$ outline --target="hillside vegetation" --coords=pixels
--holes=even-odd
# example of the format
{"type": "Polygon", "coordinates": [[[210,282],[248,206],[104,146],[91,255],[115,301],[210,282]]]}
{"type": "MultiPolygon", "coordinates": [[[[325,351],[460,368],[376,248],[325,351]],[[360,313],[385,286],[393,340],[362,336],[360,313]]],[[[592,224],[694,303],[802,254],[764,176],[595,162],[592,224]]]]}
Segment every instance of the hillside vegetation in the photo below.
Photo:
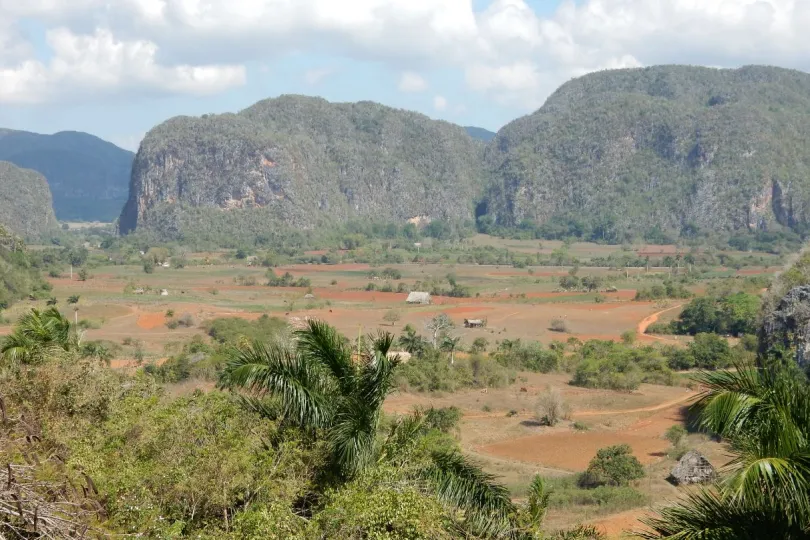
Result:
{"type": "Polygon", "coordinates": [[[617,243],[640,240],[657,243],[750,233],[804,235],[810,223],[810,160],[804,151],[810,142],[810,74],[759,65],[730,71],[679,65],[592,73],[563,85],[538,111],[508,124],[495,136],[481,128],[461,127],[372,103],[331,103],[319,98],[288,96],[262,101],[237,114],[174,118],[154,128],[146,137],[135,160],[129,199],[121,215],[120,229],[124,234],[139,228],[158,232],[161,237],[179,239],[187,233],[216,228],[216,236],[262,236],[281,227],[321,229],[352,220],[373,220],[378,223],[439,220],[472,228],[474,218],[480,232],[558,239],[573,237],[600,242],[617,243]]]}
{"type": "Polygon", "coordinates": [[[424,216],[436,219],[473,220],[473,202],[484,183],[480,161],[481,146],[460,127],[430,119],[422,115],[372,103],[334,104],[318,98],[284,96],[260,102],[237,114],[174,118],[149,131],[135,159],[129,199],[120,218],[120,229],[124,234],[138,227],[155,227],[170,237],[189,228],[187,206],[217,213],[222,209],[260,209],[248,219],[231,225],[236,230],[243,226],[272,230],[279,224],[307,228],[359,217],[399,222],[424,216]]]}
{"type": "Polygon", "coordinates": [[[78,132],[62,132],[51,135],[9,130],[0,130],[0,160],[10,161],[20,167],[36,170],[46,178],[53,195],[55,213],[60,220],[93,221],[114,221],[127,197],[130,172],[134,154],[89,134],[78,132]]]}
{"type": "Polygon", "coordinates": [[[702,232],[782,227],[804,232],[810,222],[809,158],[805,150],[810,142],[810,75],[778,68],[754,66],[731,70],[678,66],[661,67],[599,72],[573,80],[554,93],[541,109],[504,127],[487,149],[486,157],[495,181],[479,213],[485,222],[529,228],[554,222],[558,234],[590,237],[595,240],[618,242],[641,236],[656,242],[664,236],[696,236],[702,232]]]}
{"type": "Polygon", "coordinates": [[[5,224],[11,231],[25,237],[36,238],[47,232],[54,230],[57,224],[52,205],[52,197],[47,182],[43,176],[33,170],[23,169],[7,162],[0,161],[0,223],[5,224]]]}

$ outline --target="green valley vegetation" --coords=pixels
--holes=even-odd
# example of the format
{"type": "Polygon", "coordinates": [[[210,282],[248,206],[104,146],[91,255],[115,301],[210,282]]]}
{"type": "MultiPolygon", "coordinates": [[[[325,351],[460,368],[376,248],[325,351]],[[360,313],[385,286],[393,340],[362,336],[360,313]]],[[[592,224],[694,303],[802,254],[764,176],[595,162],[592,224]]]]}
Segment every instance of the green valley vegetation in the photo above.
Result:
{"type": "MultiPolygon", "coordinates": [[[[263,342],[244,342],[228,349],[218,383],[224,389],[175,397],[168,396],[147,372],[134,377],[105,368],[93,354],[83,355],[73,326],[53,308],[46,313],[32,312],[21,320],[3,348],[0,364],[1,461],[8,465],[0,470],[0,531],[4,536],[39,535],[66,539],[82,535],[144,534],[151,537],[190,536],[201,538],[338,538],[545,538],[541,527],[549,501],[548,485],[538,476],[531,484],[526,503],[512,503],[506,489],[462,454],[450,433],[459,417],[453,410],[417,410],[406,416],[385,417],[380,406],[390,390],[398,360],[387,355],[393,340],[391,335],[368,336],[363,349],[357,352],[331,327],[314,321],[297,333],[295,343],[271,338],[263,342]]],[[[564,538],[591,538],[590,529],[579,529],[564,538]]]]}
{"type": "Polygon", "coordinates": [[[0,161],[0,222],[14,233],[26,238],[37,239],[48,233],[56,230],[57,224],[53,209],[51,193],[47,182],[42,175],[32,170],[20,168],[11,163],[0,161]]]}
{"type": "Polygon", "coordinates": [[[41,266],[36,265],[42,261],[33,260],[21,239],[7,231],[4,227],[0,225],[0,285],[0,308],[5,309],[17,301],[33,296],[41,299],[50,296],[51,286],[41,278],[41,266]]]}
{"type": "Polygon", "coordinates": [[[50,135],[0,129],[0,160],[11,162],[19,167],[37,171],[47,179],[53,196],[53,206],[57,219],[76,221],[103,221],[110,222],[116,219],[126,199],[134,154],[89,134],[78,132],[61,132],[50,135]]]}

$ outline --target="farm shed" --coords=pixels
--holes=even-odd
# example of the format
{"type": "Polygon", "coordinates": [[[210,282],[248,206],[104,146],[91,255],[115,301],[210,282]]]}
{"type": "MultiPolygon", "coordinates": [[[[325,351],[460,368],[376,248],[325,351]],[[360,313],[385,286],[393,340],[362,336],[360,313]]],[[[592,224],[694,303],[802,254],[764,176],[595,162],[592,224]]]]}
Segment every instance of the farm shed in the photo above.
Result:
{"type": "Polygon", "coordinates": [[[689,450],[678,462],[671,471],[670,479],[676,484],[692,484],[709,482],[715,478],[716,473],[714,468],[704,456],[695,450],[689,450]]]}
{"type": "Polygon", "coordinates": [[[406,300],[407,304],[431,304],[431,297],[429,293],[425,292],[410,292],[406,300]]]}
{"type": "Polygon", "coordinates": [[[464,319],[464,324],[465,328],[483,328],[486,324],[485,320],[479,319],[464,319]]]}

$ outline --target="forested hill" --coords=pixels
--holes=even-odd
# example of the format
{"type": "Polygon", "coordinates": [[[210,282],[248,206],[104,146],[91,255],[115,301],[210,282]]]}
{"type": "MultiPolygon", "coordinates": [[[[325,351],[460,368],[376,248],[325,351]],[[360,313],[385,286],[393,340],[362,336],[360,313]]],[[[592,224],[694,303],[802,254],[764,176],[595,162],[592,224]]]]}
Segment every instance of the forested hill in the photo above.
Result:
{"type": "Polygon", "coordinates": [[[0,161],[0,227],[4,225],[15,234],[28,238],[38,238],[47,232],[55,230],[57,226],[57,222],[52,205],[52,197],[47,183],[44,177],[35,171],[20,168],[11,163],[0,161]]]}
{"type": "Polygon", "coordinates": [[[554,93],[541,109],[504,127],[487,149],[486,156],[494,184],[479,212],[488,215],[483,222],[529,226],[546,223],[564,234],[585,231],[587,236],[616,242],[643,235],[654,241],[663,234],[691,236],[703,232],[782,226],[804,231],[810,222],[810,74],[771,67],[755,66],[732,70],[677,66],[597,72],[571,81],[554,93]]]}
{"type": "Polygon", "coordinates": [[[200,224],[222,219],[220,209],[253,209],[247,222],[229,225],[243,230],[280,223],[298,227],[317,227],[358,217],[390,222],[427,217],[451,220],[473,220],[473,204],[484,184],[480,145],[460,127],[412,112],[390,108],[372,102],[332,103],[322,99],[291,95],[262,101],[236,114],[173,118],[150,131],[142,142],[134,164],[129,199],[120,218],[120,230],[125,233],[137,227],[157,228],[165,232],[188,230],[200,224]]]}
{"type": "Polygon", "coordinates": [[[134,154],[89,134],[78,132],[62,132],[51,135],[9,130],[0,130],[0,159],[41,173],[47,180],[53,195],[56,216],[62,220],[97,221],[114,221],[127,198],[130,173],[134,154]]]}
{"type": "Polygon", "coordinates": [[[577,237],[614,243],[642,239],[657,243],[704,234],[723,234],[761,229],[807,231],[810,217],[810,74],[778,68],[755,66],[732,70],[680,66],[598,72],[570,81],[557,90],[538,111],[507,124],[488,145],[481,142],[487,133],[477,128],[465,128],[373,103],[331,103],[319,98],[288,96],[265,100],[237,114],[173,118],[148,132],[134,163],[129,199],[119,221],[124,234],[138,227],[160,232],[163,237],[182,237],[185,231],[210,229],[254,237],[279,224],[300,228],[317,228],[354,219],[394,222],[440,220],[471,223],[475,217],[480,231],[490,232],[500,227],[520,227],[542,237],[577,237]]]}

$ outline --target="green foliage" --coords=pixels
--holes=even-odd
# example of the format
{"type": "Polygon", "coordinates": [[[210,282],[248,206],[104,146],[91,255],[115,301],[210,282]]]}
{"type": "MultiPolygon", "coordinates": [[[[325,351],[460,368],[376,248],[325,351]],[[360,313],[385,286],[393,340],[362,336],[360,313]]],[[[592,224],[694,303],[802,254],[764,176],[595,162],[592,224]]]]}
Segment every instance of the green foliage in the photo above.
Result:
{"type": "Polygon", "coordinates": [[[286,271],[282,276],[277,276],[272,269],[268,269],[266,276],[268,280],[267,285],[275,287],[295,287],[306,288],[311,286],[311,281],[303,276],[295,279],[293,275],[286,271]]]}
{"type": "Polygon", "coordinates": [[[649,301],[671,299],[684,299],[692,297],[692,293],[685,288],[683,284],[666,281],[661,285],[657,285],[647,288],[641,288],[636,292],[635,301],[649,301]]]}
{"type": "Polygon", "coordinates": [[[7,308],[19,300],[26,298],[30,295],[39,298],[47,298],[51,289],[50,285],[42,279],[39,271],[33,264],[32,258],[20,239],[9,233],[0,225],[0,308],[7,308]]]}
{"type": "Polygon", "coordinates": [[[671,443],[673,447],[678,447],[687,435],[686,429],[680,424],[672,425],[665,433],[665,438],[671,443]]]}
{"type": "Polygon", "coordinates": [[[79,342],[75,327],[54,306],[43,311],[32,309],[21,317],[15,326],[13,332],[3,340],[0,349],[2,353],[2,364],[14,366],[20,364],[41,364],[53,357],[58,357],[77,350],[79,342]]]}
{"type": "Polygon", "coordinates": [[[458,359],[452,364],[447,359],[430,347],[420,356],[413,358],[406,363],[398,366],[395,378],[396,384],[400,389],[424,392],[452,392],[466,388],[499,388],[507,385],[514,381],[515,377],[514,371],[503,366],[498,362],[486,356],[480,355],[473,355],[468,358],[458,359]]]}
{"type": "Polygon", "coordinates": [[[720,296],[709,295],[693,299],[682,311],[678,320],[673,323],[672,327],[676,333],[694,335],[700,333],[730,334],[736,336],[756,333],[758,318],[761,307],[761,301],[759,296],[743,292],[736,293],[720,296]]]}
{"type": "Polygon", "coordinates": [[[276,447],[269,447],[263,438],[274,434],[273,423],[242,411],[236,402],[220,393],[198,393],[166,404],[155,398],[129,397],[119,404],[109,420],[95,429],[75,447],[72,463],[83,468],[107,497],[113,525],[124,532],[162,536],[172,530],[188,534],[222,518],[226,513],[235,514],[244,504],[283,501],[289,505],[305,486],[296,480],[296,474],[306,473],[305,455],[293,439],[276,447]]]}
{"type": "Polygon", "coordinates": [[[395,470],[379,470],[369,475],[364,475],[327,495],[323,510],[317,514],[308,532],[311,538],[351,538],[415,540],[424,538],[449,539],[454,536],[450,533],[450,523],[440,502],[434,498],[426,496],[414,487],[402,482],[399,478],[401,474],[395,470]]]}
{"type": "Polygon", "coordinates": [[[712,370],[725,368],[731,365],[732,359],[731,349],[726,339],[715,334],[701,333],[696,335],[693,341],[689,344],[688,351],[694,362],[693,366],[700,369],[712,370]]]}
{"type": "Polygon", "coordinates": [[[519,339],[511,340],[505,339],[499,344],[498,349],[494,354],[494,358],[502,365],[510,369],[546,373],[552,372],[558,369],[561,356],[560,352],[546,348],[539,342],[524,343],[519,339]]]}
{"type": "Polygon", "coordinates": [[[626,391],[634,390],[643,382],[662,384],[673,384],[674,377],[661,353],[653,347],[633,347],[609,341],[589,340],[580,347],[573,358],[569,360],[575,367],[571,384],[590,388],[602,388],[626,391]]]}
{"type": "Polygon", "coordinates": [[[271,340],[283,334],[287,328],[287,324],[284,320],[264,314],[255,321],[249,321],[236,317],[224,317],[205,322],[203,326],[208,334],[217,342],[235,344],[244,339],[251,341],[262,341],[271,340]]]}
{"type": "Polygon", "coordinates": [[[616,486],[626,486],[629,482],[645,477],[644,467],[633,454],[630,445],[622,444],[599,449],[580,479],[581,486],[595,486],[604,484],[616,486]]]}
{"type": "Polygon", "coordinates": [[[0,161],[0,208],[4,221],[2,225],[15,233],[27,238],[38,239],[57,229],[57,221],[53,211],[51,193],[46,180],[43,176],[33,170],[20,168],[6,161],[0,161]]]}

